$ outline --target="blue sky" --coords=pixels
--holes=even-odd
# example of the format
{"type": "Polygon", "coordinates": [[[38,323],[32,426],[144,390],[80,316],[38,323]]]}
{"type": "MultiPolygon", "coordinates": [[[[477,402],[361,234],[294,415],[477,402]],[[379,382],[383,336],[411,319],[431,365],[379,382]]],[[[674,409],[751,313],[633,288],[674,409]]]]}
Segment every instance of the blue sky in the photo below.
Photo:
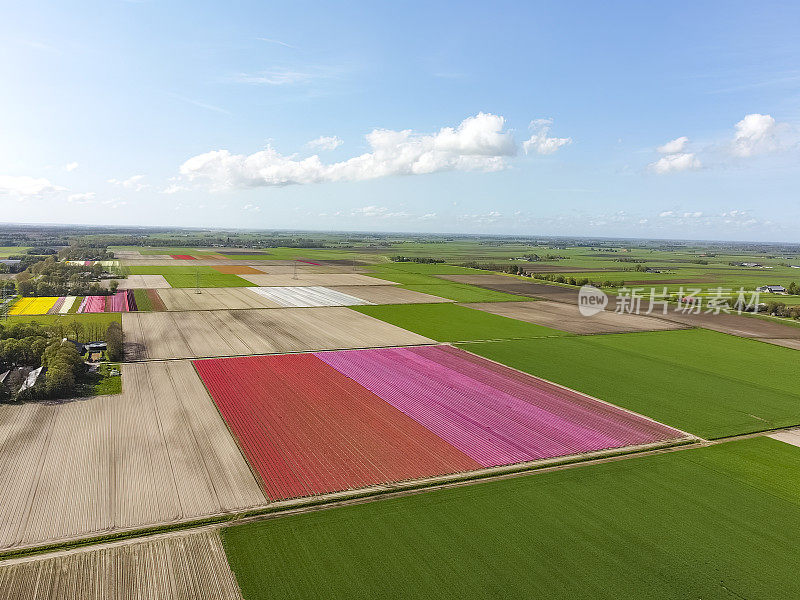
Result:
{"type": "Polygon", "coordinates": [[[643,2],[335,2],[200,2],[7,2],[0,25],[0,221],[312,229],[654,237],[780,241],[799,241],[798,175],[800,108],[800,3],[691,2],[662,4],[643,2]]]}

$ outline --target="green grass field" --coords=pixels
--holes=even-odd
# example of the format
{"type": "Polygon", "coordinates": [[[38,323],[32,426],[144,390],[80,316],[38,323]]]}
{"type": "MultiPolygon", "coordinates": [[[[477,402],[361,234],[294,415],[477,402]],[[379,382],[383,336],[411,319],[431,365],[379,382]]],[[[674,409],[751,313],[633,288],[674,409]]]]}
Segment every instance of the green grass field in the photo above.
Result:
{"type": "Polygon", "coordinates": [[[24,255],[30,247],[12,246],[4,247],[0,245],[0,259],[5,259],[13,255],[24,255]]]}
{"type": "Polygon", "coordinates": [[[376,305],[354,306],[349,308],[438,341],[446,342],[524,338],[536,338],[548,336],[569,335],[557,330],[452,304],[408,304],[404,305],[376,305]]]}
{"type": "Polygon", "coordinates": [[[135,289],[134,292],[134,297],[136,302],[137,312],[149,312],[153,310],[152,304],[150,299],[147,294],[147,289],[135,289]]]}
{"type": "Polygon", "coordinates": [[[796,533],[800,528],[800,449],[764,437],[702,448],[471,485],[231,527],[222,529],[224,547],[246,600],[340,598],[358,599],[399,598],[446,598],[477,599],[515,598],[653,600],[673,599],[800,598],[800,555],[797,551],[796,533]]]}
{"type": "Polygon", "coordinates": [[[489,343],[468,344],[461,347],[475,353],[640,413],[667,424],[706,438],[715,438],[800,424],[800,388],[797,383],[798,352],[794,350],[705,330],[687,330],[569,337],[489,343]]]}
{"type": "Polygon", "coordinates": [[[221,273],[208,266],[135,266],[129,268],[129,274],[147,275],[158,274],[163,275],[172,288],[195,288],[198,284],[198,273],[199,275],[199,287],[249,287],[254,285],[243,278],[234,275],[221,273]]]}

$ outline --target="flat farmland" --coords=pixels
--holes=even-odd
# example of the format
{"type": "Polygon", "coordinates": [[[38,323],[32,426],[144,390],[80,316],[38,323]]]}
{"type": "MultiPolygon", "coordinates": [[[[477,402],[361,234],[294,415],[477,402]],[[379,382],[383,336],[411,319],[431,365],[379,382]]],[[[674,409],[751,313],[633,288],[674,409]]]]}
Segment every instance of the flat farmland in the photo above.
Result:
{"type": "Polygon", "coordinates": [[[173,311],[196,310],[216,310],[262,308],[272,308],[279,307],[279,304],[251,291],[247,288],[202,288],[199,294],[193,289],[176,289],[160,290],[158,293],[167,310],[173,311]]]}
{"type": "Polygon", "coordinates": [[[465,345],[469,351],[648,416],[662,422],[705,438],[716,438],[800,424],[800,391],[797,385],[797,351],[757,341],[700,329],[508,341],[465,345]]]}
{"type": "Polygon", "coordinates": [[[496,315],[453,304],[410,304],[406,305],[360,306],[351,309],[442,342],[527,338],[566,335],[565,332],[535,324],[496,315]]]}
{"type": "Polygon", "coordinates": [[[613,598],[623,600],[662,600],[800,597],[800,554],[796,551],[800,517],[800,449],[761,437],[702,448],[501,480],[222,529],[223,543],[244,596],[247,600],[339,598],[363,599],[444,597],[470,599],[519,597],[573,600],[577,598],[613,598]]]}
{"type": "Polygon", "coordinates": [[[381,346],[428,344],[434,341],[343,307],[320,307],[248,310],[141,313],[127,313],[123,315],[123,331],[125,336],[126,358],[133,359],[195,358],[381,346]]]}
{"type": "Polygon", "coordinates": [[[171,288],[218,287],[246,287],[252,285],[237,275],[221,273],[210,266],[196,266],[197,261],[189,261],[193,265],[185,266],[141,266],[128,268],[129,275],[162,275],[171,288]]]}
{"type": "Polygon", "coordinates": [[[118,544],[98,549],[83,550],[0,564],[0,600],[58,600],[67,598],[85,600],[187,600],[193,598],[224,600],[241,600],[241,593],[229,565],[218,532],[209,532],[167,537],[143,542],[118,544]]]}
{"type": "Polygon", "coordinates": [[[260,274],[263,272],[253,267],[245,265],[220,265],[218,266],[213,266],[212,268],[217,271],[224,274],[260,274]]]}
{"type": "Polygon", "coordinates": [[[118,530],[173,522],[262,505],[266,501],[244,459],[189,362],[168,362],[124,366],[124,393],[69,402],[0,405],[0,548],[27,546],[118,530]]]}
{"type": "Polygon", "coordinates": [[[412,479],[602,450],[683,439],[687,435],[645,418],[507,368],[449,346],[374,349],[195,361],[195,366],[271,499],[283,499],[364,487],[374,484],[412,479]]]}
{"type": "Polygon", "coordinates": [[[251,282],[251,285],[262,287],[267,286],[327,286],[370,285],[391,285],[391,283],[360,274],[348,273],[297,273],[297,279],[290,273],[280,274],[244,275],[243,278],[251,282]]]}
{"type": "Polygon", "coordinates": [[[269,287],[253,287],[248,289],[252,292],[283,307],[348,306],[370,304],[368,302],[352,295],[320,286],[292,286],[288,287],[273,286],[269,287]]]}
{"type": "Polygon", "coordinates": [[[398,411],[311,354],[288,355],[195,361],[195,365],[225,419],[236,436],[253,469],[258,473],[268,498],[276,500],[365,487],[372,484],[409,479],[479,468],[478,464],[411,418],[398,411]]]}
{"type": "Polygon", "coordinates": [[[453,301],[448,299],[402,288],[403,287],[393,285],[377,286],[339,286],[331,287],[330,289],[360,298],[368,303],[377,304],[411,304],[434,303],[448,303],[453,301]]]}
{"type": "Polygon", "coordinates": [[[497,315],[554,328],[576,334],[617,333],[678,329],[687,328],[686,325],[649,316],[630,314],[619,314],[609,311],[603,311],[590,317],[581,315],[577,304],[570,304],[546,301],[536,302],[512,302],[465,304],[464,306],[497,315]]]}
{"type": "Polygon", "coordinates": [[[117,280],[119,284],[119,289],[167,289],[171,287],[170,285],[162,275],[130,275],[126,278],[117,280]]]}

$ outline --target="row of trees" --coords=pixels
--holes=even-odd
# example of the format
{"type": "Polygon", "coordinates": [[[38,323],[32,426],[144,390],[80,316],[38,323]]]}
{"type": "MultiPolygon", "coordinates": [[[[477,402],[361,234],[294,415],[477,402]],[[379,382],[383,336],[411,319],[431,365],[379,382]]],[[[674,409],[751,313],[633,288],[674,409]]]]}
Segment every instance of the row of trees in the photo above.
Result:
{"type": "Polygon", "coordinates": [[[764,312],[770,315],[796,319],[800,319],[800,305],[786,305],[785,303],[774,301],[769,301],[764,312]]]}
{"type": "Polygon", "coordinates": [[[19,294],[27,296],[103,295],[109,292],[98,282],[106,270],[99,263],[92,266],[75,265],[56,261],[55,257],[49,257],[44,260],[38,262],[30,267],[24,272],[17,275],[17,289],[19,294]]]}
{"type": "Polygon", "coordinates": [[[611,288],[621,288],[625,286],[625,281],[613,281],[609,280],[597,281],[590,281],[587,277],[579,278],[560,274],[546,273],[532,274],[535,279],[543,280],[572,285],[575,286],[592,285],[596,287],[611,288]]]}
{"type": "Polygon", "coordinates": [[[433,264],[444,263],[446,260],[432,257],[411,257],[401,256],[391,256],[390,260],[394,262],[409,262],[423,264],[433,264]]]}

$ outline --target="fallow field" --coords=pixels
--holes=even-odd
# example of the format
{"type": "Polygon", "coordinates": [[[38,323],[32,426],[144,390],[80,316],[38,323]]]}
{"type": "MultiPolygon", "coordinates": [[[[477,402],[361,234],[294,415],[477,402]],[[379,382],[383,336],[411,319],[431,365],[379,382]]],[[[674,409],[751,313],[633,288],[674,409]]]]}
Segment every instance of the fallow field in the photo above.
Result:
{"type": "Polygon", "coordinates": [[[68,552],[64,554],[0,563],[0,600],[59,600],[68,598],[78,600],[188,600],[192,599],[241,600],[242,596],[234,576],[230,568],[218,532],[207,532],[160,538],[142,542],[119,544],[101,548],[68,552]]]}
{"type": "Polygon", "coordinates": [[[124,366],[124,393],[67,402],[0,405],[0,549],[53,542],[77,536],[95,535],[116,530],[172,522],[262,505],[266,501],[244,459],[189,362],[175,361],[124,366]]]}
{"type": "Polygon", "coordinates": [[[215,311],[123,313],[123,327],[126,357],[133,360],[226,356],[381,346],[426,344],[433,343],[430,339],[343,307],[322,307],[318,308],[297,308],[215,311]]]}
{"type": "Polygon", "coordinates": [[[571,304],[547,301],[536,302],[511,302],[466,304],[467,307],[514,319],[554,328],[576,334],[617,333],[679,329],[689,326],[651,316],[631,314],[620,314],[606,310],[589,317],[581,315],[577,304],[571,304]]]}

